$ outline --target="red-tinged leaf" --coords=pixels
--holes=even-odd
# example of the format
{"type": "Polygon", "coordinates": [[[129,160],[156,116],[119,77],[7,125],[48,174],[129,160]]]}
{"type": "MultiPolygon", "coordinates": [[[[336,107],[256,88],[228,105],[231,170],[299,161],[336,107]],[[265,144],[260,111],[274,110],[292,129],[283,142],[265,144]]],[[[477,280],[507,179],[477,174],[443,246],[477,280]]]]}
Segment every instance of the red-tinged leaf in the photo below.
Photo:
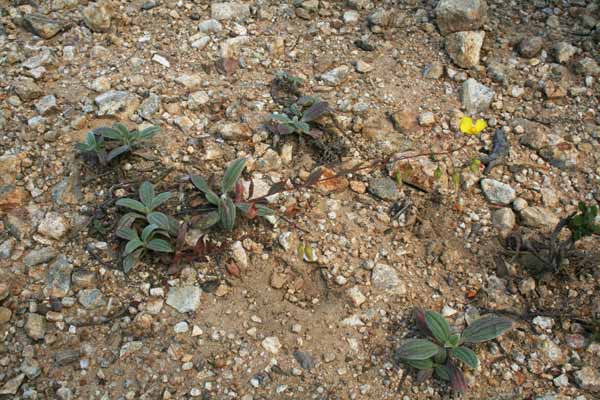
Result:
{"type": "Polygon", "coordinates": [[[424,311],[421,309],[417,309],[415,312],[415,319],[417,327],[421,333],[425,335],[426,336],[433,337],[432,333],[429,329],[426,322],[425,315],[424,311]]]}
{"type": "Polygon", "coordinates": [[[252,179],[251,178],[249,186],[249,190],[248,199],[252,199],[254,194],[254,180],[252,179]]]}
{"type": "Polygon", "coordinates": [[[327,102],[321,102],[323,101],[315,103],[311,106],[304,112],[302,117],[302,121],[309,122],[313,121],[323,115],[329,111],[329,106],[327,102]]]}
{"type": "Polygon", "coordinates": [[[187,233],[188,227],[187,223],[182,223],[179,227],[176,240],[176,250],[178,251],[182,249],[185,243],[185,237],[187,233]]]}
{"type": "Polygon", "coordinates": [[[243,193],[244,189],[243,188],[243,184],[239,181],[237,181],[235,185],[235,202],[238,203],[243,201],[243,193]]]}
{"type": "Polygon", "coordinates": [[[451,384],[452,389],[458,392],[463,393],[467,390],[467,385],[466,380],[462,371],[455,365],[451,362],[448,362],[446,365],[451,384]]]}
{"type": "Polygon", "coordinates": [[[306,133],[307,135],[316,140],[319,140],[323,138],[324,134],[324,132],[318,129],[311,129],[310,131],[306,133]]]}
{"type": "Polygon", "coordinates": [[[231,262],[226,265],[226,269],[229,274],[237,278],[241,278],[241,273],[240,269],[236,263],[232,262],[231,262]]]}
{"type": "Polygon", "coordinates": [[[314,185],[318,182],[321,177],[323,173],[323,169],[319,167],[313,171],[306,180],[305,185],[309,187],[314,185]]]}
{"type": "Polygon", "coordinates": [[[257,210],[256,203],[251,203],[249,209],[248,207],[248,211],[246,213],[247,218],[252,219],[256,218],[257,214],[257,210]]]}

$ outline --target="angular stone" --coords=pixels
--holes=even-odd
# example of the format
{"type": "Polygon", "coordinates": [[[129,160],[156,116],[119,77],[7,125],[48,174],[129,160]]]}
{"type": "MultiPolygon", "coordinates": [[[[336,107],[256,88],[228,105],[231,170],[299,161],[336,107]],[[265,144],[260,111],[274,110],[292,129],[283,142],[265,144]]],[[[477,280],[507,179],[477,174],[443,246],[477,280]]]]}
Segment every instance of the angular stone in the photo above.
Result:
{"type": "Polygon", "coordinates": [[[436,21],[442,35],[454,32],[476,30],[480,28],[486,20],[487,14],[487,5],[485,0],[441,0],[435,9],[436,21]]]}
{"type": "Polygon", "coordinates": [[[106,5],[98,3],[91,3],[84,9],[82,13],[84,22],[87,27],[91,30],[95,32],[106,32],[110,30],[111,24],[111,15],[110,11],[106,5]]]}
{"type": "Polygon", "coordinates": [[[61,298],[67,296],[71,285],[71,274],[73,267],[71,263],[61,254],[54,263],[50,265],[47,276],[47,290],[49,296],[61,298]]]}
{"type": "Polygon", "coordinates": [[[347,289],[346,293],[347,293],[355,307],[358,307],[366,301],[366,298],[358,287],[354,286],[354,287],[347,289]]]}
{"type": "Polygon", "coordinates": [[[42,48],[42,50],[37,54],[29,58],[22,63],[23,67],[24,67],[30,70],[38,69],[41,66],[53,63],[54,61],[51,51],[47,48],[42,48]]]}
{"type": "Polygon", "coordinates": [[[10,321],[12,315],[12,311],[8,308],[4,307],[0,307],[0,325],[4,324],[10,321]]]}
{"type": "Polygon", "coordinates": [[[469,114],[473,114],[484,111],[488,109],[494,97],[495,93],[493,90],[472,78],[468,78],[463,84],[461,90],[461,101],[463,106],[469,114]]]}
{"type": "Polygon", "coordinates": [[[525,58],[532,58],[536,56],[541,50],[543,46],[543,38],[538,36],[529,36],[522,39],[519,45],[518,49],[521,56],[525,58]]]}
{"type": "Polygon", "coordinates": [[[33,14],[28,14],[23,17],[23,27],[27,30],[44,39],[49,39],[53,37],[63,30],[65,26],[64,22],[55,19],[49,18],[41,14],[35,13],[31,13],[33,14]]]}
{"type": "Polygon", "coordinates": [[[143,100],[137,112],[143,118],[150,118],[160,110],[161,104],[161,97],[153,93],[150,93],[148,97],[143,100]]]}
{"type": "Polygon", "coordinates": [[[580,50],[574,46],[567,42],[558,42],[553,48],[554,55],[557,61],[562,64],[566,63],[580,50]]]}
{"type": "Polygon", "coordinates": [[[132,341],[124,344],[121,348],[119,354],[120,358],[125,358],[138,351],[142,349],[143,345],[143,342],[139,341],[132,341]]]}
{"type": "Polygon", "coordinates": [[[516,223],[516,217],[513,211],[509,208],[500,208],[502,209],[495,210],[492,214],[492,223],[495,229],[497,229],[502,236],[505,236],[510,233],[513,229],[516,223]]]}
{"type": "Polygon", "coordinates": [[[188,98],[188,108],[191,110],[196,110],[210,101],[210,97],[209,96],[205,91],[202,90],[191,93],[190,94],[188,98]]]}
{"type": "Polygon", "coordinates": [[[235,141],[240,140],[246,140],[252,136],[252,132],[248,125],[240,123],[229,122],[222,120],[217,123],[210,131],[214,133],[219,135],[224,138],[222,139],[235,141]]]}
{"type": "Polygon", "coordinates": [[[15,81],[14,84],[15,91],[16,93],[22,101],[29,101],[34,100],[42,96],[43,92],[41,88],[30,78],[22,77],[15,81]]]}
{"type": "Polygon", "coordinates": [[[520,213],[520,216],[522,224],[530,227],[539,228],[537,227],[546,228],[553,228],[559,223],[559,218],[553,213],[549,210],[545,208],[534,206],[523,209],[520,213]]]}
{"type": "Polygon", "coordinates": [[[336,192],[344,190],[347,188],[349,184],[348,179],[343,176],[336,177],[337,174],[332,170],[323,166],[321,177],[316,185],[317,188],[325,193],[336,192]]]}
{"type": "Polygon", "coordinates": [[[485,31],[467,31],[465,32],[458,32],[447,35],[445,41],[445,46],[448,53],[453,62],[458,66],[462,68],[470,68],[479,64],[481,47],[482,47],[485,35],[485,31]]]}
{"type": "Polygon", "coordinates": [[[43,339],[46,333],[46,321],[44,317],[38,314],[32,313],[27,314],[27,318],[24,329],[29,337],[35,340],[39,340],[43,339]]]}
{"type": "Polygon", "coordinates": [[[490,202],[498,204],[507,205],[511,203],[516,197],[516,193],[514,189],[509,185],[496,180],[490,179],[482,179],[481,184],[482,189],[486,197],[490,202]]]}
{"type": "Polygon", "coordinates": [[[248,4],[237,2],[218,2],[211,4],[211,17],[216,20],[223,20],[242,19],[250,16],[250,9],[248,4]]]}
{"type": "Polygon", "coordinates": [[[62,215],[55,212],[48,212],[44,218],[38,226],[38,232],[43,235],[57,240],[61,239],[68,231],[68,224],[62,215]]]}
{"type": "Polygon", "coordinates": [[[167,297],[166,303],[181,313],[194,311],[200,306],[201,294],[202,292],[200,288],[193,286],[182,286],[178,287],[174,287],[170,288],[167,297]]]}
{"type": "Polygon", "coordinates": [[[99,289],[84,289],[79,292],[78,297],[79,302],[84,308],[89,309],[93,309],[101,307],[105,305],[106,301],[102,293],[99,289]]]}
{"type": "Polygon", "coordinates": [[[192,90],[198,88],[202,83],[202,78],[200,75],[196,74],[183,74],[175,78],[175,83],[176,82],[182,85],[187,89],[192,90]]]}
{"type": "Polygon", "coordinates": [[[577,62],[575,65],[575,71],[580,74],[586,76],[596,76],[600,75],[600,67],[597,62],[593,59],[589,57],[585,57],[577,62]]]}
{"type": "Polygon", "coordinates": [[[95,98],[95,102],[99,109],[97,113],[98,116],[113,116],[120,112],[132,109],[131,111],[137,107],[138,102],[136,96],[126,91],[119,91],[111,90],[100,95],[95,98]]]}
{"type": "Polygon", "coordinates": [[[277,336],[272,336],[270,337],[266,337],[261,343],[263,348],[273,354],[277,354],[282,347],[282,346],[277,336]]]}
{"type": "Polygon", "coordinates": [[[345,65],[337,67],[326,72],[326,73],[322,74],[320,78],[327,84],[331,86],[336,86],[344,82],[348,75],[350,71],[349,67],[345,65]]]}
{"type": "Polygon", "coordinates": [[[391,201],[397,201],[402,197],[402,193],[398,189],[396,182],[390,178],[385,177],[383,178],[374,178],[369,181],[368,191],[375,196],[381,199],[391,201]]]}
{"type": "Polygon", "coordinates": [[[22,187],[12,184],[7,185],[0,185],[0,211],[7,211],[22,207],[25,203],[28,197],[27,193],[22,187]]]}
{"type": "Polygon", "coordinates": [[[597,368],[594,368],[589,366],[584,366],[581,370],[574,372],[575,381],[581,388],[592,391],[600,391],[600,373],[597,368]]]}
{"type": "Polygon", "coordinates": [[[395,269],[385,264],[377,263],[373,269],[371,279],[372,286],[376,289],[387,291],[394,294],[405,295],[407,290],[404,282],[399,278],[395,269]]]}
{"type": "Polygon", "coordinates": [[[35,103],[35,107],[39,114],[44,115],[48,114],[51,112],[56,110],[56,97],[53,95],[48,95],[43,97],[35,103]]]}
{"type": "Polygon", "coordinates": [[[223,28],[222,24],[217,20],[215,19],[210,19],[202,22],[198,25],[198,29],[200,32],[209,33],[213,33],[220,32],[223,28]]]}
{"type": "Polygon", "coordinates": [[[25,378],[25,374],[21,373],[13,378],[6,381],[6,382],[0,389],[0,395],[15,395],[17,392],[22,383],[25,378]]]}
{"type": "Polygon", "coordinates": [[[86,270],[82,269],[78,269],[73,272],[71,278],[72,283],[75,290],[82,289],[90,289],[95,287],[97,282],[97,274],[93,271],[86,270]]]}
{"type": "Polygon", "coordinates": [[[26,254],[23,260],[25,266],[29,267],[37,265],[48,262],[55,258],[58,254],[58,253],[54,248],[50,247],[43,247],[43,248],[32,250],[26,254]]]}
{"type": "Polygon", "coordinates": [[[302,351],[296,350],[293,354],[296,360],[303,369],[311,369],[315,367],[316,363],[311,355],[307,353],[302,351]]]}

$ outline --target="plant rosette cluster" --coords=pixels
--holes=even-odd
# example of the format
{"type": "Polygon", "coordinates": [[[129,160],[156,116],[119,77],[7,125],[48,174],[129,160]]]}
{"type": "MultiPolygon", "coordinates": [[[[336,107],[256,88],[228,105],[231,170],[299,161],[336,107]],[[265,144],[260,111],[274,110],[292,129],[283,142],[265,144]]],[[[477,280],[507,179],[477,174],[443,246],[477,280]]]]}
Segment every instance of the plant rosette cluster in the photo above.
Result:
{"type": "Polygon", "coordinates": [[[478,366],[479,362],[475,352],[466,345],[489,341],[501,335],[512,327],[513,321],[507,318],[490,315],[484,316],[474,321],[461,333],[452,332],[448,323],[442,315],[433,311],[425,311],[417,310],[416,315],[416,323],[419,330],[429,339],[410,339],[403,343],[395,352],[394,359],[399,363],[404,363],[419,370],[418,381],[424,381],[433,375],[445,381],[449,381],[453,390],[460,392],[466,391],[467,386],[464,374],[459,367],[459,362],[475,370],[478,366]]]}
{"type": "Polygon", "coordinates": [[[142,142],[150,139],[160,132],[159,126],[151,126],[140,131],[136,129],[130,131],[123,123],[115,123],[112,128],[108,127],[102,127],[94,129],[87,134],[84,142],[75,144],[75,148],[82,153],[96,156],[101,165],[105,165],[114,159],[121,155],[131,151],[142,142]]]}
{"type": "Polygon", "coordinates": [[[283,113],[274,113],[271,115],[272,123],[269,128],[273,133],[281,135],[288,135],[292,134],[307,135],[315,139],[319,138],[323,135],[322,131],[312,126],[316,120],[330,111],[328,103],[310,96],[302,96],[296,102],[285,109],[283,113]]]}
{"type": "Polygon", "coordinates": [[[198,229],[206,230],[218,224],[224,229],[230,231],[234,229],[236,223],[237,211],[243,213],[247,218],[252,219],[256,217],[267,217],[275,212],[261,203],[265,199],[251,199],[253,190],[253,186],[251,185],[248,199],[244,199],[244,188],[240,180],[240,177],[246,165],[247,158],[239,158],[230,163],[221,181],[220,190],[218,195],[204,179],[198,176],[191,176],[191,181],[195,187],[203,193],[208,204],[208,208],[203,215],[192,220],[191,225],[198,229]]]}
{"type": "Polygon", "coordinates": [[[150,251],[162,253],[173,253],[174,249],[171,243],[173,238],[177,235],[179,223],[176,219],[156,210],[160,206],[166,202],[171,197],[171,193],[167,192],[156,194],[154,187],[150,182],[143,182],[139,189],[139,200],[128,198],[120,198],[115,205],[132,210],[122,216],[118,223],[116,234],[119,238],[127,240],[123,253],[123,269],[125,273],[130,271],[146,252],[150,251]]]}

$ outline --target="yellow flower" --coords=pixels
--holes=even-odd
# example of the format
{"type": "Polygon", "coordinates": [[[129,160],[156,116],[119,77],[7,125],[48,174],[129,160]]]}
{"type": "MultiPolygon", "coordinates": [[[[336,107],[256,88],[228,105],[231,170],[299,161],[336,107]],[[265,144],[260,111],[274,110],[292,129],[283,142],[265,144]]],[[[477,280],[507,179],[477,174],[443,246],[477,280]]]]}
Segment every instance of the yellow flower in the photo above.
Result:
{"type": "Polygon", "coordinates": [[[474,135],[478,134],[485,129],[487,125],[486,121],[482,119],[478,119],[474,124],[473,119],[469,117],[462,117],[460,121],[460,131],[465,134],[470,135],[474,135]]]}

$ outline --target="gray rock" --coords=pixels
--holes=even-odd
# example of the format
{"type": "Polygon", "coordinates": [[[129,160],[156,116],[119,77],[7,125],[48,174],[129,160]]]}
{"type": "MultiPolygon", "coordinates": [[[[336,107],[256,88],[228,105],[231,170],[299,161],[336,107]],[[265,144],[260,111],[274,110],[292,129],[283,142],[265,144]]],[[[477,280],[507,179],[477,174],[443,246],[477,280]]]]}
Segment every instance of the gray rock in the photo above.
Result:
{"type": "Polygon", "coordinates": [[[282,346],[277,336],[271,336],[270,337],[266,337],[261,343],[262,347],[266,350],[273,354],[277,354],[282,347],[282,346]]]}
{"type": "Polygon", "coordinates": [[[76,349],[67,349],[69,350],[64,350],[56,352],[53,356],[54,362],[57,366],[62,367],[75,362],[79,360],[80,356],[80,351],[76,349]]]}
{"type": "Polygon", "coordinates": [[[41,374],[41,369],[38,362],[35,360],[31,360],[25,359],[27,360],[24,360],[20,367],[21,372],[25,373],[28,379],[31,380],[35,379],[35,378],[41,374]]]}
{"type": "Polygon", "coordinates": [[[215,19],[211,19],[202,22],[198,25],[198,29],[200,32],[209,33],[213,33],[220,32],[223,28],[222,24],[217,20],[215,19]]]}
{"type": "Polygon", "coordinates": [[[492,223],[495,229],[497,229],[502,236],[506,235],[512,231],[514,227],[516,222],[516,218],[514,212],[509,208],[500,208],[502,209],[495,210],[492,214],[492,223]]]}
{"type": "Polygon", "coordinates": [[[17,392],[23,381],[26,375],[22,373],[7,381],[6,382],[0,389],[0,395],[15,395],[17,392]]]}
{"type": "Polygon", "coordinates": [[[48,212],[38,226],[38,232],[43,235],[57,240],[61,239],[68,231],[68,224],[63,216],[55,212],[48,212]]]}
{"type": "Polygon", "coordinates": [[[534,206],[532,207],[528,207],[520,211],[520,216],[522,224],[528,226],[536,228],[538,227],[545,228],[553,228],[559,223],[559,218],[553,213],[549,210],[541,207],[534,206]]]}
{"type": "Polygon", "coordinates": [[[435,10],[437,25],[443,35],[454,32],[476,30],[480,28],[486,20],[487,14],[487,5],[485,0],[440,0],[435,10]]]}
{"type": "Polygon", "coordinates": [[[482,179],[481,186],[485,196],[489,202],[498,204],[507,205],[511,203],[516,197],[516,193],[514,189],[509,185],[496,180],[490,179],[482,179]]]}
{"type": "Polygon", "coordinates": [[[191,93],[190,94],[188,98],[188,108],[191,110],[196,110],[210,101],[210,97],[209,96],[205,91],[202,90],[191,93]]]}
{"type": "Polygon", "coordinates": [[[472,78],[468,78],[463,84],[461,90],[461,101],[463,106],[469,114],[474,114],[478,112],[486,111],[489,107],[494,97],[495,93],[493,90],[472,78]]]}
{"type": "Polygon", "coordinates": [[[185,321],[181,321],[174,326],[174,332],[178,334],[187,332],[189,330],[189,326],[187,322],[185,321]]]}
{"type": "Polygon", "coordinates": [[[575,372],[574,375],[576,383],[582,388],[587,390],[596,391],[600,390],[600,373],[597,368],[594,368],[589,366],[585,366],[580,370],[575,372]]]}
{"type": "Polygon", "coordinates": [[[111,15],[109,10],[107,6],[103,4],[97,3],[91,3],[84,9],[82,13],[84,22],[87,27],[91,30],[95,32],[106,32],[110,29],[111,25],[111,15]]]}
{"type": "Polygon", "coordinates": [[[360,15],[357,11],[353,10],[348,10],[346,11],[345,11],[342,17],[343,20],[346,25],[352,25],[357,23],[360,19],[360,15]]]}
{"type": "Polygon", "coordinates": [[[51,51],[47,48],[42,48],[42,50],[37,54],[29,58],[22,63],[23,67],[24,67],[30,70],[33,70],[45,65],[53,63],[54,61],[51,51]]]}
{"type": "Polygon", "coordinates": [[[71,389],[63,386],[59,388],[56,392],[56,394],[59,400],[73,400],[74,398],[73,394],[71,389]]]}
{"type": "Polygon", "coordinates": [[[12,316],[12,312],[9,308],[5,307],[0,307],[0,325],[2,325],[10,321],[10,320],[12,316]]]}
{"type": "Polygon", "coordinates": [[[447,35],[445,41],[445,46],[448,53],[453,62],[458,66],[462,68],[470,68],[479,64],[480,56],[480,52],[485,36],[485,31],[465,31],[463,32],[458,32],[447,35]]]}
{"type": "Polygon", "coordinates": [[[520,55],[525,58],[532,58],[536,56],[541,50],[543,46],[544,42],[542,37],[536,36],[529,36],[522,39],[519,45],[518,50],[520,55]]]}
{"type": "Polygon", "coordinates": [[[148,97],[142,101],[141,105],[138,109],[138,114],[143,118],[150,118],[160,110],[161,104],[161,97],[154,93],[150,93],[148,97]]]}
{"type": "Polygon", "coordinates": [[[74,290],[83,289],[90,289],[95,287],[97,282],[97,274],[93,271],[81,269],[76,269],[78,270],[73,271],[71,278],[72,283],[74,290]]]}
{"type": "Polygon", "coordinates": [[[367,21],[370,26],[376,26],[385,27],[389,25],[392,19],[392,13],[388,10],[384,8],[377,8],[367,16],[367,21]]]}
{"type": "Polygon", "coordinates": [[[124,344],[120,349],[119,355],[121,359],[125,358],[134,353],[140,350],[143,346],[143,342],[139,341],[132,341],[124,344]]]}
{"type": "Polygon", "coordinates": [[[372,286],[376,289],[387,291],[394,294],[405,295],[407,290],[405,285],[399,277],[395,269],[385,264],[377,263],[373,269],[371,277],[372,286]]]}
{"type": "Polygon", "coordinates": [[[50,39],[56,35],[65,28],[65,23],[61,21],[55,19],[49,18],[41,14],[35,13],[31,13],[33,14],[28,14],[23,17],[23,27],[30,32],[44,39],[50,39]]]}
{"type": "Polygon", "coordinates": [[[14,86],[16,93],[22,101],[29,101],[34,100],[42,96],[43,92],[41,88],[30,78],[23,77],[15,81],[14,86]]]}
{"type": "Polygon", "coordinates": [[[252,136],[252,132],[250,128],[245,124],[232,122],[228,122],[224,120],[220,120],[216,125],[211,128],[211,132],[219,135],[224,138],[222,139],[235,141],[240,140],[246,140],[252,136]]]}
{"type": "Polygon", "coordinates": [[[566,63],[580,50],[574,46],[567,42],[558,42],[553,48],[554,55],[557,61],[562,64],[566,63]]]}
{"type": "Polygon", "coordinates": [[[101,307],[105,305],[106,301],[102,293],[99,289],[84,289],[79,292],[78,299],[79,303],[86,309],[93,309],[101,307]]]}
{"type": "Polygon", "coordinates": [[[397,201],[402,197],[402,193],[398,189],[397,185],[395,181],[388,177],[381,178],[372,178],[369,182],[368,191],[375,196],[381,199],[391,201],[397,201]]]}
{"type": "Polygon", "coordinates": [[[325,83],[331,86],[337,86],[345,81],[350,71],[349,67],[345,65],[337,67],[328,71],[320,76],[321,80],[325,83]]]}
{"type": "Polygon", "coordinates": [[[35,340],[40,340],[44,338],[46,333],[46,321],[44,317],[38,314],[32,313],[27,314],[27,319],[24,328],[26,332],[29,337],[35,340]]]}
{"type": "Polygon", "coordinates": [[[250,9],[248,4],[237,2],[222,2],[218,3],[211,3],[211,17],[216,20],[223,20],[242,19],[250,16],[250,9]]]}
{"type": "Polygon", "coordinates": [[[56,110],[56,97],[53,95],[47,95],[38,100],[35,104],[35,107],[38,113],[42,115],[45,115],[56,110]]]}
{"type": "Polygon", "coordinates": [[[581,75],[590,76],[596,76],[600,75],[600,67],[597,62],[593,59],[589,57],[585,57],[577,62],[575,65],[575,71],[581,75]]]}
{"type": "Polygon", "coordinates": [[[295,350],[293,354],[295,359],[300,365],[303,369],[310,369],[314,368],[316,364],[312,356],[309,354],[305,352],[299,350],[295,350]]]}
{"type": "Polygon", "coordinates": [[[198,287],[192,286],[182,286],[180,287],[171,287],[168,293],[166,303],[181,313],[195,311],[199,307],[201,298],[201,291],[198,287]]]}
{"type": "Polygon", "coordinates": [[[444,72],[444,68],[442,64],[438,62],[434,62],[429,64],[424,68],[423,73],[423,77],[427,79],[438,79],[442,77],[444,72]]]}
{"type": "Polygon", "coordinates": [[[111,90],[100,95],[95,98],[95,102],[99,109],[97,113],[98,117],[103,115],[112,116],[124,110],[133,104],[136,100],[134,95],[126,91],[119,91],[111,90]]]}
{"type": "Polygon", "coordinates": [[[61,298],[67,296],[70,289],[71,281],[71,274],[73,267],[71,263],[61,254],[54,263],[50,265],[47,276],[47,287],[48,295],[61,298]]]}
{"type": "Polygon", "coordinates": [[[1,243],[0,246],[0,259],[8,259],[11,255],[14,248],[14,246],[16,242],[14,238],[9,238],[1,243]]]}
{"type": "Polygon", "coordinates": [[[55,258],[59,254],[54,248],[50,247],[43,247],[43,248],[32,250],[28,253],[27,253],[23,259],[25,266],[29,267],[37,265],[48,262],[55,258]]]}
{"type": "Polygon", "coordinates": [[[542,148],[537,152],[542,158],[555,167],[563,170],[567,170],[576,167],[578,160],[578,152],[576,148],[570,144],[566,144],[566,146],[549,145],[542,148]]]}

